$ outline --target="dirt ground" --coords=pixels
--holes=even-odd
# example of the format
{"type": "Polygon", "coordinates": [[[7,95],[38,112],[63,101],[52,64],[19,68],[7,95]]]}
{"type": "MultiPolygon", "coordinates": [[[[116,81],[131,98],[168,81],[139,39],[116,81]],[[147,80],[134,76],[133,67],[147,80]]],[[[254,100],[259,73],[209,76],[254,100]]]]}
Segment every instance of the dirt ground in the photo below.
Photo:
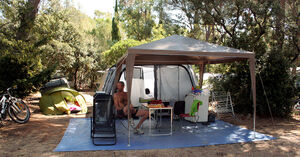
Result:
{"type": "MultiPolygon", "coordinates": [[[[92,97],[87,95],[93,95],[93,93],[84,92],[83,94],[88,97],[88,107],[90,112],[86,115],[76,115],[46,116],[41,113],[38,106],[38,103],[40,95],[39,93],[33,94],[25,99],[31,110],[31,116],[30,121],[26,124],[17,124],[8,119],[4,122],[5,126],[0,129],[0,157],[25,156],[52,156],[50,157],[59,156],[81,156],[116,157],[131,156],[135,157],[139,156],[144,157],[154,157],[158,156],[171,157],[210,156],[224,156],[228,157],[235,156],[249,156],[253,157],[268,156],[292,156],[290,157],[300,156],[300,116],[296,115],[289,119],[275,119],[275,126],[272,125],[271,119],[257,118],[257,131],[277,137],[279,139],[268,141],[261,141],[250,143],[242,143],[188,148],[168,149],[142,150],[118,151],[92,151],[70,152],[53,152],[63,136],[66,129],[71,118],[91,117],[92,107],[92,97]]],[[[252,120],[250,116],[238,115],[238,122],[229,116],[223,116],[222,120],[251,129],[252,127],[252,120]]]]}

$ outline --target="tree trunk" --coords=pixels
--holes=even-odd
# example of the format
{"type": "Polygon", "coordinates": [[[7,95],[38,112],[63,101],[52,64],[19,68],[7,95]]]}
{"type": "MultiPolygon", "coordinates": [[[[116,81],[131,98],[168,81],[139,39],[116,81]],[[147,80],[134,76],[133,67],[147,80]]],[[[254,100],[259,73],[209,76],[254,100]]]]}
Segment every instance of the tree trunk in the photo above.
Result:
{"type": "Polygon", "coordinates": [[[90,82],[91,80],[90,85],[90,89],[93,89],[95,86],[96,75],[92,74],[91,78],[90,82]]]}
{"type": "MultiPolygon", "coordinates": [[[[299,31],[296,31],[296,34],[293,40],[294,40],[294,43],[298,51],[297,57],[296,55],[295,57],[295,61],[294,59],[293,62],[294,65],[292,69],[292,75],[295,76],[296,76],[297,72],[296,68],[299,66],[299,61],[300,59],[298,54],[299,54],[300,44],[300,31],[299,31]]],[[[293,6],[292,9],[292,15],[294,20],[295,18],[295,23],[297,24],[298,28],[298,30],[299,30],[300,26],[300,13],[298,8],[299,2],[289,2],[290,7],[291,5],[293,6]]]]}
{"type": "Polygon", "coordinates": [[[215,43],[215,26],[216,25],[212,24],[212,35],[213,43],[215,43]]]}
{"type": "Polygon", "coordinates": [[[21,9],[20,16],[20,25],[17,32],[16,37],[17,40],[27,40],[28,37],[34,24],[35,19],[38,12],[38,8],[40,1],[41,0],[28,0],[28,1],[25,5],[25,6],[22,11],[21,9]]]}
{"type": "Polygon", "coordinates": [[[205,70],[205,64],[203,63],[199,65],[199,85],[202,90],[203,82],[203,77],[205,70]]]}
{"type": "Polygon", "coordinates": [[[75,68],[74,81],[74,89],[77,90],[78,90],[77,81],[78,83],[78,75],[79,67],[77,67],[75,68]]]}
{"type": "Polygon", "coordinates": [[[278,0],[278,2],[280,5],[280,11],[277,12],[275,24],[275,36],[274,40],[277,41],[277,44],[281,50],[283,48],[284,36],[284,31],[285,15],[285,0],[278,0]]]}
{"type": "Polygon", "coordinates": [[[208,42],[211,34],[211,27],[213,26],[209,25],[204,26],[206,27],[206,42],[208,42]]]}

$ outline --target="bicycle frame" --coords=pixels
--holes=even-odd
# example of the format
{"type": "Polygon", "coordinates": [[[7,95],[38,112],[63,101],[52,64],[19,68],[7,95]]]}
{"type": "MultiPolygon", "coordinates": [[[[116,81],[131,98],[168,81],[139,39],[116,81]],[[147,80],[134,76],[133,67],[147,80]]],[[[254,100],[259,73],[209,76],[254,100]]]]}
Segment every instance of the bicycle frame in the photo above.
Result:
{"type": "Polygon", "coordinates": [[[7,99],[5,95],[3,95],[0,101],[1,108],[0,115],[0,120],[4,120],[6,117],[6,116],[7,102],[6,104],[7,99]]]}
{"type": "Polygon", "coordinates": [[[10,89],[12,88],[8,88],[4,94],[0,96],[0,109],[1,107],[0,116],[0,127],[4,126],[3,121],[4,120],[6,119],[7,115],[15,122],[21,124],[27,123],[29,120],[30,116],[30,112],[29,108],[22,100],[12,96],[10,92],[10,89]],[[24,115],[23,113],[25,113],[25,117],[24,115]]]}
{"type": "Polygon", "coordinates": [[[6,105],[5,101],[6,103],[7,97],[6,99],[5,95],[3,95],[0,101],[1,103],[2,109],[1,110],[1,114],[3,114],[5,110],[7,105],[6,105]]]}
{"type": "Polygon", "coordinates": [[[15,100],[11,100],[11,103],[10,103],[12,107],[15,112],[21,112],[21,108],[20,110],[21,106],[19,104],[19,102],[18,104],[16,98],[15,100]]]}
{"type": "Polygon", "coordinates": [[[9,93],[10,88],[8,88],[6,94],[3,95],[0,101],[0,106],[1,104],[2,108],[0,112],[0,117],[2,117],[2,115],[6,114],[6,111],[9,105],[11,105],[13,110],[16,112],[21,112],[21,108],[20,110],[21,106],[18,104],[16,104],[17,100],[17,98],[11,96],[10,91],[9,93]],[[8,98],[5,97],[8,96],[8,98]]]}

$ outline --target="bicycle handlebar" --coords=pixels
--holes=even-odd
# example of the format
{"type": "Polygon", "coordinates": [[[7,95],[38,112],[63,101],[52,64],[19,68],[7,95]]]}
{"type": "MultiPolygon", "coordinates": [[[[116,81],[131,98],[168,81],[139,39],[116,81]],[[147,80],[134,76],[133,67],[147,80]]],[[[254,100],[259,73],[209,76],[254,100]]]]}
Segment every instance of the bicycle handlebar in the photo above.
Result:
{"type": "MultiPolygon", "coordinates": [[[[18,87],[15,86],[13,86],[6,89],[6,94],[10,96],[11,96],[10,90],[12,89],[16,89],[18,87]]],[[[2,96],[4,94],[5,96],[5,92],[3,90],[2,96]]]]}
{"type": "Polygon", "coordinates": [[[10,91],[11,89],[15,89],[17,88],[13,86],[8,88],[7,89],[7,93],[10,97],[11,95],[10,91]]]}

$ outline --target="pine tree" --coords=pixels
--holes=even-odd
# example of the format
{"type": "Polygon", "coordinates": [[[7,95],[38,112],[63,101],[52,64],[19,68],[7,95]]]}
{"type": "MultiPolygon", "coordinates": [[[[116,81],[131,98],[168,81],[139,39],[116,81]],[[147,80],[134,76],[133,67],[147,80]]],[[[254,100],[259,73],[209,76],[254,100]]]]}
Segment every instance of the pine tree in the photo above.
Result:
{"type": "Polygon", "coordinates": [[[118,15],[118,7],[117,0],[116,1],[115,6],[115,10],[114,17],[112,19],[112,33],[111,31],[112,37],[112,41],[115,42],[119,41],[121,39],[119,30],[118,25],[118,19],[117,21],[118,15]]]}

